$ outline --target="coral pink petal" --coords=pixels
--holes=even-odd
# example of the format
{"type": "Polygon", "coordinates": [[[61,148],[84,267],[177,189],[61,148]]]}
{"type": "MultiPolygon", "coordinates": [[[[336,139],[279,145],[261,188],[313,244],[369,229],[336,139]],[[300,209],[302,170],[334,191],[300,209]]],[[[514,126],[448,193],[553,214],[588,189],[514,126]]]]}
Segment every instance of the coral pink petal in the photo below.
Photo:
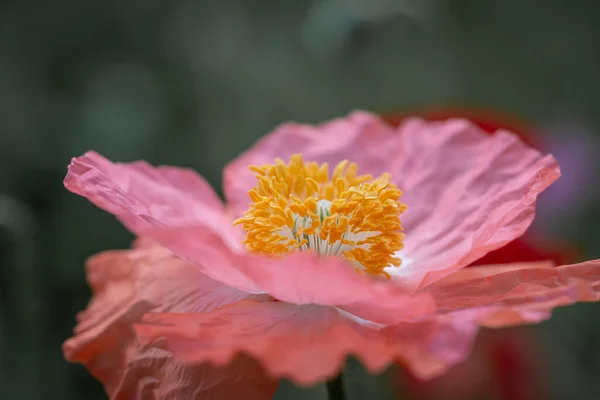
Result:
{"type": "Polygon", "coordinates": [[[444,312],[469,308],[487,307],[503,309],[505,314],[527,312],[547,312],[556,307],[570,304],[580,301],[598,301],[600,297],[600,259],[577,264],[556,267],[544,262],[514,264],[503,266],[490,266],[474,267],[459,271],[427,287],[425,291],[433,295],[440,310],[444,312]]]}
{"type": "Polygon", "coordinates": [[[468,353],[477,330],[477,325],[468,319],[457,316],[440,316],[413,323],[406,323],[377,330],[354,322],[331,307],[299,306],[281,302],[265,303],[243,301],[237,304],[218,309],[210,313],[196,314],[147,314],[136,329],[142,341],[166,340],[167,348],[186,363],[201,365],[208,363],[225,366],[236,354],[245,354],[259,361],[266,371],[274,376],[289,378],[300,385],[311,385],[333,377],[339,372],[347,356],[355,354],[372,373],[380,372],[393,362],[401,361],[418,376],[428,378],[441,374],[452,365],[463,360],[468,353]]]}
{"type": "Polygon", "coordinates": [[[230,268],[237,268],[254,282],[262,292],[266,292],[278,300],[296,304],[313,304],[339,307],[360,318],[384,324],[393,324],[430,314],[435,311],[435,303],[429,294],[410,294],[388,280],[376,280],[356,273],[345,260],[335,257],[323,258],[309,252],[295,252],[280,258],[275,258],[249,254],[239,254],[228,251],[227,247],[216,235],[206,232],[198,243],[198,248],[202,249],[206,262],[230,268]]]}
{"type": "Polygon", "coordinates": [[[278,381],[266,376],[264,370],[257,365],[256,361],[241,356],[236,358],[229,364],[225,366],[201,365],[186,365],[176,358],[161,342],[156,342],[139,348],[133,357],[115,396],[115,400],[148,399],[233,400],[237,399],[260,400],[270,400],[275,392],[278,381]],[[138,397],[131,397],[129,393],[136,393],[138,397]],[[151,371],[160,371],[160,374],[155,374],[151,371]]]}
{"type": "Polygon", "coordinates": [[[147,237],[168,248],[181,257],[193,263],[209,276],[241,290],[256,291],[255,285],[234,268],[206,263],[204,255],[197,249],[198,236],[205,231],[209,231],[220,236],[222,241],[233,248],[241,249],[240,238],[232,226],[230,218],[225,214],[223,205],[209,185],[198,175],[190,170],[171,167],[153,167],[143,162],[127,164],[113,163],[96,153],[89,152],[81,157],[72,159],[65,181],[66,188],[75,193],[87,198],[97,206],[113,214],[130,230],[141,237],[147,237]]]}
{"type": "Polygon", "coordinates": [[[338,258],[320,258],[310,253],[294,253],[281,260],[253,257],[251,262],[240,263],[245,274],[250,277],[267,292],[274,297],[285,302],[297,304],[314,304],[338,307],[362,319],[388,325],[432,314],[436,308],[432,297],[428,294],[409,294],[387,280],[375,280],[366,276],[357,274],[345,260],[338,258]]]}
{"type": "Polygon", "coordinates": [[[401,149],[395,156],[390,172],[395,182],[404,192],[403,200],[409,207],[402,219],[406,234],[405,248],[400,255],[405,261],[396,278],[398,282],[410,288],[422,288],[467,265],[491,251],[499,248],[523,234],[533,219],[537,195],[559,177],[560,173],[555,158],[528,147],[510,132],[500,131],[490,135],[468,121],[457,119],[440,122],[428,122],[418,119],[409,119],[400,126],[397,133],[401,149]]]}
{"type": "Polygon", "coordinates": [[[468,308],[441,314],[439,315],[454,316],[459,316],[481,326],[490,327],[503,327],[537,323],[551,318],[551,309],[546,307],[539,307],[527,304],[519,305],[505,305],[499,304],[484,307],[468,308]]]}
{"type": "MultiPolygon", "coordinates": [[[[226,304],[248,298],[248,294],[223,285],[205,276],[193,266],[174,256],[166,249],[154,246],[144,239],[134,250],[105,252],[91,258],[87,266],[88,280],[95,295],[86,310],[78,314],[78,321],[73,337],[64,342],[63,351],[68,361],[84,364],[91,374],[103,383],[108,394],[114,399],[151,398],[164,398],[176,394],[175,398],[219,398],[219,391],[225,393],[246,390],[265,394],[254,398],[268,398],[274,389],[274,382],[259,373],[256,364],[241,360],[228,367],[217,370],[189,368],[173,358],[171,354],[158,343],[138,348],[132,326],[147,312],[205,312],[226,304]]],[[[251,296],[256,300],[261,300],[265,296],[251,296]]]]}
{"type": "Polygon", "coordinates": [[[247,169],[251,165],[260,165],[273,162],[277,157],[287,161],[294,153],[302,153],[306,161],[328,162],[331,168],[344,159],[358,163],[361,172],[378,175],[389,170],[391,163],[399,150],[399,144],[394,133],[395,128],[389,126],[379,118],[367,112],[356,111],[344,118],[338,118],[316,126],[297,123],[286,123],[279,126],[271,133],[264,137],[247,151],[236,158],[224,169],[224,191],[228,204],[235,216],[240,216],[248,207],[249,201],[248,192],[256,183],[254,173],[247,169]]]}

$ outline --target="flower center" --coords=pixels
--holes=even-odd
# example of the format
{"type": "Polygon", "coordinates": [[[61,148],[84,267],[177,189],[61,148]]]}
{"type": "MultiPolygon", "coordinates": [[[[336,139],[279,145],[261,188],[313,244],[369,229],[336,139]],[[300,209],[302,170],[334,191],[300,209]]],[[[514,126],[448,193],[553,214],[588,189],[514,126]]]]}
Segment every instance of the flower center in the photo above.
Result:
{"type": "Polygon", "coordinates": [[[311,251],[323,256],[336,256],[345,257],[357,271],[390,277],[383,269],[390,266],[400,266],[401,260],[394,254],[403,248],[403,233],[399,216],[406,210],[406,206],[398,200],[403,193],[390,181],[387,173],[375,179],[370,175],[357,175],[358,165],[345,160],[336,165],[330,180],[328,163],[304,162],[302,156],[297,154],[292,156],[288,164],[277,158],[274,163],[250,167],[258,179],[257,185],[249,191],[251,203],[244,215],[233,223],[242,225],[248,234],[244,242],[250,251],[272,256],[281,256],[294,250],[311,251]]]}

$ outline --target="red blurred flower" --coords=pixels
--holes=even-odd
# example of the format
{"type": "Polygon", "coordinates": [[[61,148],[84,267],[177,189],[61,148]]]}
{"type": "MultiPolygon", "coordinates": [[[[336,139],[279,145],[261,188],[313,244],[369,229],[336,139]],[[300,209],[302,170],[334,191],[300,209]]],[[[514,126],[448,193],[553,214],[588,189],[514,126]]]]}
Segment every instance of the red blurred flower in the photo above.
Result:
{"type": "Polygon", "coordinates": [[[430,121],[442,121],[454,118],[462,118],[470,121],[482,129],[482,130],[491,134],[501,129],[514,133],[524,142],[533,147],[540,148],[541,143],[538,139],[534,128],[530,126],[520,119],[504,114],[487,110],[464,107],[428,107],[423,109],[417,109],[406,112],[400,112],[396,111],[382,114],[383,119],[392,125],[397,126],[405,119],[413,117],[420,117],[430,121]]]}

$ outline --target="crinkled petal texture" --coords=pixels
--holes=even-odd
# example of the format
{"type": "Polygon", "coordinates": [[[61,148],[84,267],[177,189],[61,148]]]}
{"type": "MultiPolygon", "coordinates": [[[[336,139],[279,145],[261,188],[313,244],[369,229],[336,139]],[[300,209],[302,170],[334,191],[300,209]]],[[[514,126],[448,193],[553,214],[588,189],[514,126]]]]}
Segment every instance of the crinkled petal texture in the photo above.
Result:
{"type": "Polygon", "coordinates": [[[87,265],[88,279],[95,294],[87,309],[79,314],[74,336],[63,344],[64,356],[70,361],[84,364],[91,374],[103,383],[107,392],[112,399],[233,399],[242,397],[252,399],[270,399],[275,389],[277,382],[266,376],[256,362],[239,356],[229,365],[220,367],[202,366],[187,366],[173,356],[160,341],[138,347],[133,328],[133,324],[140,320],[143,314],[150,311],[169,312],[204,312],[250,297],[256,301],[263,300],[265,296],[249,295],[221,284],[205,276],[190,264],[175,257],[166,249],[150,245],[146,241],[133,250],[104,252],[91,258],[87,265]]]}
{"type": "Polygon", "coordinates": [[[261,361],[262,366],[271,374],[288,378],[301,385],[312,385],[334,376],[339,372],[347,356],[355,354],[371,372],[380,372],[391,363],[397,361],[403,362],[419,376],[426,378],[440,374],[450,366],[462,360],[468,352],[478,327],[467,318],[457,318],[450,316],[440,316],[413,323],[402,323],[394,326],[377,329],[370,325],[347,318],[334,308],[308,305],[301,306],[280,302],[264,303],[245,301],[221,308],[210,313],[194,314],[147,314],[136,328],[143,342],[166,340],[167,348],[187,363],[200,364],[208,362],[224,366],[238,353],[246,354],[261,361]]]}
{"type": "Polygon", "coordinates": [[[138,236],[149,238],[169,249],[179,256],[191,262],[212,278],[239,289],[250,292],[260,292],[260,289],[237,269],[229,264],[218,265],[217,269],[204,256],[205,247],[199,246],[199,242],[204,234],[208,232],[219,236],[219,240],[227,246],[229,251],[243,252],[240,232],[233,229],[231,219],[226,215],[223,205],[208,183],[199,175],[190,170],[166,166],[153,167],[144,162],[125,163],[113,163],[95,152],[89,152],[80,157],[72,159],[64,184],[67,189],[88,199],[97,206],[115,215],[127,228],[138,236]]]}
{"type": "Polygon", "coordinates": [[[519,263],[496,266],[477,266],[459,271],[427,287],[425,291],[431,293],[436,300],[440,312],[451,312],[468,309],[478,312],[484,310],[480,323],[487,326],[501,326],[538,321],[544,314],[548,315],[553,308],[583,301],[587,302],[600,300],[600,260],[592,260],[584,263],[555,267],[549,262],[519,263]],[[492,314],[488,310],[495,310],[492,314]]]}
{"type": "Polygon", "coordinates": [[[306,159],[334,164],[345,158],[357,162],[362,172],[376,175],[390,171],[393,181],[404,191],[403,202],[409,206],[402,219],[406,234],[405,248],[400,255],[404,262],[401,268],[392,270],[397,272],[396,281],[411,290],[422,288],[467,265],[491,251],[499,248],[523,234],[533,219],[536,196],[559,177],[559,168],[553,156],[546,156],[522,143],[516,135],[502,130],[490,135],[466,120],[454,119],[441,122],[428,122],[417,118],[405,120],[398,128],[391,127],[375,115],[365,112],[355,112],[344,118],[335,120],[316,126],[293,123],[282,125],[228,165],[224,174],[224,190],[233,214],[240,215],[249,205],[248,191],[255,182],[247,166],[272,162],[274,158],[288,159],[293,153],[302,153],[306,159]]]}
{"type": "Polygon", "coordinates": [[[164,340],[168,348],[184,361],[193,364],[212,363],[225,366],[238,352],[258,359],[267,371],[273,375],[287,377],[300,384],[313,384],[331,377],[337,373],[348,355],[356,355],[371,372],[377,373],[393,362],[402,362],[417,376],[423,379],[435,377],[466,357],[480,326],[496,327],[535,323],[549,318],[552,308],[580,301],[597,301],[600,297],[600,259],[579,264],[557,267],[542,263],[476,267],[463,270],[429,286],[426,291],[432,294],[439,306],[438,314],[386,326],[378,325],[353,317],[332,307],[271,302],[244,301],[206,313],[195,314],[157,313],[147,314],[136,328],[143,342],[164,340]]]}

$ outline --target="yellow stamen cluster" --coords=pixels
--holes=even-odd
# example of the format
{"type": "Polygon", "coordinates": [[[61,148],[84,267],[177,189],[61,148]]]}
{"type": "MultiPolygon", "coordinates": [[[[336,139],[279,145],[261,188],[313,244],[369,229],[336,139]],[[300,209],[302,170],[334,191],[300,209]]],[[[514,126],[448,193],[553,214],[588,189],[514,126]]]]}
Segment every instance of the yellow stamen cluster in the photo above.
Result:
{"type": "Polygon", "coordinates": [[[403,248],[402,227],[399,216],[406,210],[406,206],[398,200],[403,193],[389,180],[389,174],[385,174],[374,180],[371,175],[357,175],[358,165],[345,160],[336,165],[330,180],[328,163],[304,162],[301,155],[293,155],[288,164],[277,158],[274,164],[250,167],[258,179],[258,184],[248,192],[252,202],[245,215],[234,222],[243,226],[248,234],[244,242],[250,251],[273,256],[280,256],[294,250],[314,251],[321,255],[341,255],[352,263],[357,271],[378,275],[390,276],[384,271],[385,267],[400,265],[401,260],[394,254],[403,248]]]}

